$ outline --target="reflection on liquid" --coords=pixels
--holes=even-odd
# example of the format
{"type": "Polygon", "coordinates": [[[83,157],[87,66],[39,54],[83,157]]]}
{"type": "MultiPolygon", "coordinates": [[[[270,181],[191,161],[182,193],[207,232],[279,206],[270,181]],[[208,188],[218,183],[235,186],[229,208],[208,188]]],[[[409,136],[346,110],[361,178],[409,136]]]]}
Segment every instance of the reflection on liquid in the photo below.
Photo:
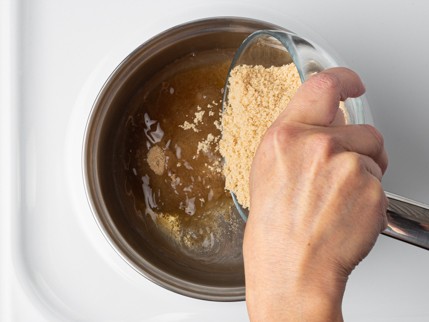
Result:
{"type": "MultiPolygon", "coordinates": [[[[154,144],[159,142],[163,139],[164,133],[160,126],[160,123],[158,123],[155,131],[151,131],[151,125],[156,123],[158,121],[152,120],[150,119],[147,113],[144,114],[145,125],[146,123],[146,128],[144,132],[149,141],[154,144]]],[[[150,147],[150,144],[147,146],[150,147]]]]}
{"type": "Polygon", "coordinates": [[[155,200],[155,194],[152,194],[152,190],[149,185],[150,181],[150,179],[148,175],[142,176],[143,185],[142,183],[142,185],[144,196],[146,208],[145,211],[145,215],[149,214],[151,217],[154,223],[156,224],[156,220],[158,216],[159,215],[152,210],[152,209],[158,207],[155,200]]]}

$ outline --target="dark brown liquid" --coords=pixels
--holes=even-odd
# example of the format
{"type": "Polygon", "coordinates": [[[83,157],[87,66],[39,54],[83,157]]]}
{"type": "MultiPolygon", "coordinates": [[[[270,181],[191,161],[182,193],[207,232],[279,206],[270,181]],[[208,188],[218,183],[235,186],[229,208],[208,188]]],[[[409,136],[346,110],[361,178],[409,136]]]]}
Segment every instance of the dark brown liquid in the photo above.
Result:
{"type": "Polygon", "coordinates": [[[154,76],[137,94],[129,106],[129,116],[125,123],[125,145],[120,149],[126,175],[126,181],[123,185],[134,204],[135,214],[131,214],[131,220],[138,230],[144,232],[145,238],[159,250],[172,258],[177,251],[197,260],[228,264],[230,269],[242,270],[241,247],[244,225],[234,207],[230,193],[224,190],[225,183],[222,174],[215,170],[221,165],[221,156],[216,149],[217,142],[211,142],[209,151],[197,153],[199,143],[206,139],[209,134],[219,138],[221,132],[213,123],[220,120],[221,103],[225,81],[235,50],[213,50],[189,55],[171,64],[154,76]],[[147,153],[154,145],[164,149],[166,163],[163,175],[156,175],[147,162],[147,153]],[[195,125],[198,132],[181,128],[185,121],[195,125]],[[196,113],[204,112],[201,122],[194,123],[196,113]]]}

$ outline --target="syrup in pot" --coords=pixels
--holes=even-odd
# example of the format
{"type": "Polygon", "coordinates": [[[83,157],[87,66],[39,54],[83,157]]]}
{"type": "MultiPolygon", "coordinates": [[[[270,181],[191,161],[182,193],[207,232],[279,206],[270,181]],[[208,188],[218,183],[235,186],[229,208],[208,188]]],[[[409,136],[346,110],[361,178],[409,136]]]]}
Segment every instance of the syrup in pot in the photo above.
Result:
{"type": "Polygon", "coordinates": [[[224,85],[235,50],[229,49],[218,49],[194,53],[174,62],[162,70],[146,83],[136,95],[130,104],[128,117],[125,123],[125,144],[119,157],[123,161],[126,174],[126,182],[122,184],[132,198],[136,215],[131,217],[134,225],[138,226],[143,225],[149,234],[156,237],[147,236],[148,242],[162,241],[161,251],[171,256],[177,251],[200,260],[231,263],[231,257],[242,270],[241,249],[244,225],[236,211],[231,196],[225,189],[225,182],[221,170],[221,156],[218,150],[218,142],[220,138],[220,117],[224,85]]]}

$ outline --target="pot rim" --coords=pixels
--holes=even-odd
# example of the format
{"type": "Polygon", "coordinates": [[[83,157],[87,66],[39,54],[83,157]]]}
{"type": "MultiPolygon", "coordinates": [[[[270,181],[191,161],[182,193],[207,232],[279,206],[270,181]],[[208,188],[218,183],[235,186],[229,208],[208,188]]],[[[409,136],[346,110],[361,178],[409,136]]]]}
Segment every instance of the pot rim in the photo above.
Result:
{"type": "Polygon", "coordinates": [[[133,64],[131,69],[127,67],[131,61],[136,60],[136,55],[139,61],[150,55],[158,48],[192,35],[215,32],[246,32],[250,34],[255,31],[257,26],[266,26],[265,29],[288,30],[279,26],[259,20],[240,17],[214,17],[190,21],[170,28],[150,38],[135,49],[115,68],[103,85],[96,98],[92,107],[87,121],[82,148],[82,176],[87,200],[94,218],[99,228],[110,245],[128,265],[149,280],[162,287],[176,293],[198,299],[214,301],[245,301],[245,287],[216,287],[194,283],[180,279],[157,268],[139,254],[132,248],[115,228],[114,224],[105,205],[98,180],[97,157],[96,153],[98,149],[101,126],[101,122],[109,107],[109,103],[124,80],[138,64],[133,64]],[[140,51],[146,49],[146,53],[138,55],[140,51]]]}

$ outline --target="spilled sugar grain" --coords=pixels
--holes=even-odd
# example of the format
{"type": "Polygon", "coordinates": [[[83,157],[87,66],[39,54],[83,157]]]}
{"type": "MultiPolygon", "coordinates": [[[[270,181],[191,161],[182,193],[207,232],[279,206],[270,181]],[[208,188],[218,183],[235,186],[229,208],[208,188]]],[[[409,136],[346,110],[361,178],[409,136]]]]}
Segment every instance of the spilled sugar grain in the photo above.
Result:
{"type": "Polygon", "coordinates": [[[147,157],[147,161],[151,169],[152,170],[153,170],[155,174],[160,175],[164,174],[165,160],[165,154],[163,149],[158,146],[153,146],[149,151],[147,157]]]}

